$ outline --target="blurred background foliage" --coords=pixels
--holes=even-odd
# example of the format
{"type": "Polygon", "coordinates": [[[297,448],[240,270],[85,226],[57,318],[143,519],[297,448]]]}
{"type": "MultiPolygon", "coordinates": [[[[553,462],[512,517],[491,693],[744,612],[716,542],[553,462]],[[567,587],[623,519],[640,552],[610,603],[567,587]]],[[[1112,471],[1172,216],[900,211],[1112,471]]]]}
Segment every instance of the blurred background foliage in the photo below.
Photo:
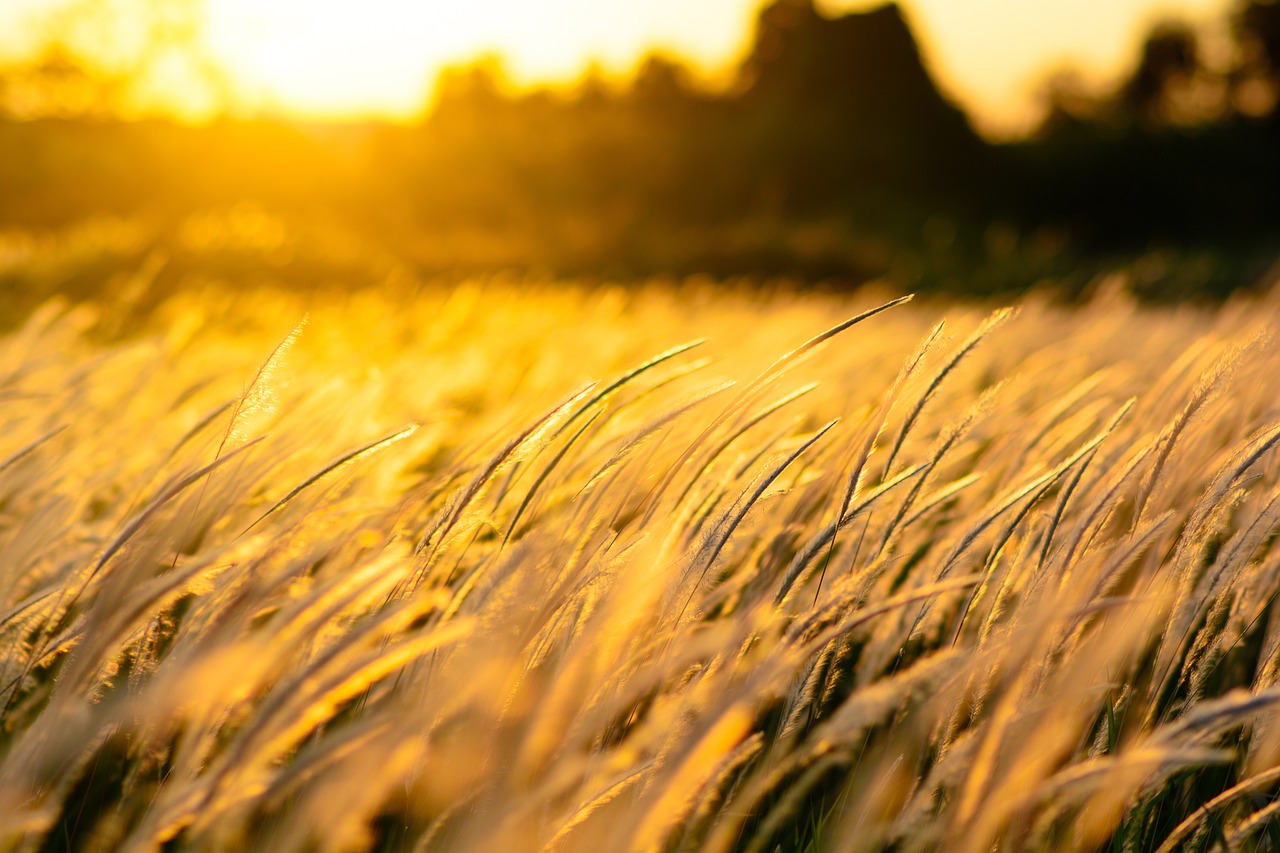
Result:
{"type": "Polygon", "coordinates": [[[1160,22],[1146,37],[1126,77],[1099,91],[1066,71],[1045,82],[1043,121],[1029,138],[994,143],[976,133],[960,107],[941,95],[903,12],[896,5],[831,17],[806,0],[775,0],[759,12],[753,45],[726,87],[708,91],[675,56],[652,55],[624,82],[590,70],[573,88],[518,90],[505,79],[500,59],[489,57],[442,74],[416,123],[315,124],[230,114],[217,67],[200,50],[198,1],[75,0],[50,22],[46,49],[35,59],[0,69],[0,285],[12,295],[95,289],[143,256],[171,284],[196,273],[235,281],[254,276],[301,282],[499,270],[624,280],[652,275],[787,276],[844,287],[880,277],[925,292],[991,295],[1049,282],[1069,298],[1095,285],[1105,271],[1124,266],[1129,288],[1148,298],[1213,297],[1266,280],[1280,243],[1280,1],[1241,0],[1214,34],[1175,20],[1160,22]]]}

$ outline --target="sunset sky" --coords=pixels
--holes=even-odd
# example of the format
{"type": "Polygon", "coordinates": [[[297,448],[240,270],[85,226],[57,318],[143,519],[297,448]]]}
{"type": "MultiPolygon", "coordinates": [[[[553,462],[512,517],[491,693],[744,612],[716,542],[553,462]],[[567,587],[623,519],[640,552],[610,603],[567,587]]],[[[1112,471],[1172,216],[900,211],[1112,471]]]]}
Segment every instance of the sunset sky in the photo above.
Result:
{"type": "MultiPolygon", "coordinates": [[[[709,78],[742,56],[759,0],[426,0],[204,0],[208,16],[206,36],[212,53],[229,74],[246,103],[313,118],[408,117],[420,111],[436,70],[486,52],[501,54],[515,83],[551,82],[572,79],[592,60],[612,73],[623,74],[648,50],[659,49],[684,56],[709,78]]],[[[962,102],[981,127],[997,133],[1017,129],[1032,117],[1032,93],[1048,71],[1072,64],[1088,79],[1104,81],[1120,74],[1149,23],[1170,14],[1204,21],[1222,13],[1226,0],[902,0],[944,90],[962,102]]],[[[57,0],[3,0],[0,4],[0,51],[19,53],[34,30],[28,23],[57,0]]],[[[864,9],[880,3],[846,0],[819,4],[829,12],[864,9]]]]}

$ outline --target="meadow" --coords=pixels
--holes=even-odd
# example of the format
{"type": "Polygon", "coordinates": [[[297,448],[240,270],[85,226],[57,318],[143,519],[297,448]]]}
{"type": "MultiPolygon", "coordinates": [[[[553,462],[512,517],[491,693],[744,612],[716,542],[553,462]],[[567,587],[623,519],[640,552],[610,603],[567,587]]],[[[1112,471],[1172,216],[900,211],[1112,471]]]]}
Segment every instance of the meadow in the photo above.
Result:
{"type": "Polygon", "coordinates": [[[48,302],[0,336],[0,842],[8,850],[410,850],[433,851],[1149,850],[1280,849],[1280,547],[1280,359],[1267,334],[1280,320],[1280,294],[1242,297],[1218,306],[1141,307],[1115,288],[1074,309],[1032,295],[1009,307],[860,292],[840,295],[661,281],[629,289],[500,279],[355,290],[230,289],[208,282],[144,301],[145,276],[126,299],[48,302]]]}

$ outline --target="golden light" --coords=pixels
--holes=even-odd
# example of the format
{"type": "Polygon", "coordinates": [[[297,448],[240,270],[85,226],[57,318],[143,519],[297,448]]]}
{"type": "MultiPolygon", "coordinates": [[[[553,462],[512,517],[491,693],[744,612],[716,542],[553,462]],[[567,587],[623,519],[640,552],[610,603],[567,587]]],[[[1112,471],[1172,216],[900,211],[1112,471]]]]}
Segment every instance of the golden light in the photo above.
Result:
{"type": "Polygon", "coordinates": [[[349,117],[355,115],[407,116],[421,110],[438,70],[488,53],[501,55],[513,81],[519,84],[572,80],[591,61],[614,73],[626,73],[647,50],[660,49],[686,56],[701,69],[710,70],[730,65],[749,35],[751,19],[740,0],[701,0],[695,7],[673,0],[643,3],[602,3],[589,0],[475,0],[468,2],[377,0],[356,3],[333,0],[208,0],[208,46],[249,101],[313,117],[349,117]]]}
{"type": "MultiPolygon", "coordinates": [[[[453,0],[365,0],[207,0],[211,46],[241,88],[264,104],[312,117],[407,116],[420,112],[438,69],[487,53],[500,54],[515,84],[562,82],[577,78],[589,61],[622,75],[648,50],[657,49],[677,54],[708,76],[729,68],[747,47],[754,16],[765,0],[539,0],[453,0]]],[[[1085,0],[1067,5],[1046,0],[989,0],[973,3],[950,0],[903,0],[904,7],[945,89],[965,104],[990,131],[1025,123],[1032,115],[1034,89],[1049,69],[1071,63],[1099,82],[1121,74],[1146,26],[1170,14],[1203,21],[1222,11],[1226,0],[1085,0]]],[[[818,0],[830,14],[882,6],[883,0],[818,0]]]]}
{"type": "MultiPolygon", "coordinates": [[[[614,75],[625,75],[647,51],[676,54],[709,78],[729,72],[749,44],[755,15],[768,0],[320,0],[184,0],[203,7],[205,46],[243,108],[265,107],[297,117],[339,119],[365,117],[402,119],[421,114],[439,69],[487,54],[500,54],[513,84],[572,82],[592,62],[614,75]]],[[[1175,16],[1201,22],[1220,19],[1232,0],[1081,0],[1070,4],[1049,0],[900,0],[941,86],[987,130],[1016,129],[1034,117],[1034,93],[1049,72],[1070,65],[1095,84],[1109,84],[1125,71],[1144,32],[1157,19],[1175,16]]],[[[3,0],[0,4],[0,57],[17,54],[40,37],[32,21],[70,2],[98,4],[99,0],[3,0]]],[[[829,14],[869,9],[886,0],[815,0],[829,14]]],[[[104,7],[114,2],[144,4],[154,0],[100,0],[104,7]]]]}

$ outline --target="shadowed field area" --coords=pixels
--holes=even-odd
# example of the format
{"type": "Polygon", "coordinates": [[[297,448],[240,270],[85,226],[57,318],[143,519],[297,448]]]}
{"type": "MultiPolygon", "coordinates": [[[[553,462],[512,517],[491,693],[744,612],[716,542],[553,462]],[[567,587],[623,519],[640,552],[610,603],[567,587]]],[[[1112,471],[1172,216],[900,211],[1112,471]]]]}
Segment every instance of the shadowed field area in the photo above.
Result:
{"type": "Polygon", "coordinates": [[[878,299],[652,285],[625,291],[493,281],[440,290],[318,295],[194,288],[163,301],[121,338],[113,308],[49,303],[0,340],[0,631],[0,837],[13,849],[621,850],[988,849],[1203,849],[1216,842],[1267,850],[1279,774],[1280,636],[1276,620],[1280,363],[1265,334],[1280,318],[1275,297],[1205,308],[1139,308],[1116,294],[1071,311],[1029,298],[1014,311],[878,299]]]}

